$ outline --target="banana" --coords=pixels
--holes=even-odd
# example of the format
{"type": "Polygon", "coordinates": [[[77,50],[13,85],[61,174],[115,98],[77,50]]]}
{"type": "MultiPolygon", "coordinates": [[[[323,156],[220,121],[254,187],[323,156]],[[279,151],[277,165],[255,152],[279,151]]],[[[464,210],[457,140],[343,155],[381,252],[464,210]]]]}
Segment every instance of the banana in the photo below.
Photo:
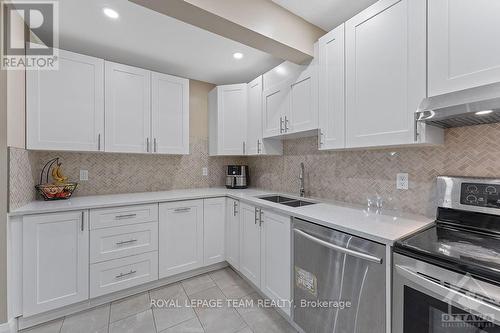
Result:
{"type": "Polygon", "coordinates": [[[57,183],[64,183],[68,178],[62,175],[61,170],[61,164],[57,164],[52,170],[52,176],[56,184],[57,183]]]}

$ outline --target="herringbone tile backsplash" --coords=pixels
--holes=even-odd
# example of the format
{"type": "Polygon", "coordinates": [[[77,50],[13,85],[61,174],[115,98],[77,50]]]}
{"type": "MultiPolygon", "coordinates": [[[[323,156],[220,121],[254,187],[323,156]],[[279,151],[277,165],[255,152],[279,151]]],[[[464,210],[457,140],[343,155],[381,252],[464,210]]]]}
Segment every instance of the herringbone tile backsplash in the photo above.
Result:
{"type": "Polygon", "coordinates": [[[439,175],[490,177],[500,178],[500,124],[485,125],[450,129],[445,131],[445,145],[436,147],[418,147],[376,150],[364,150],[329,152],[317,151],[317,138],[307,138],[284,141],[284,155],[276,157],[253,157],[248,159],[253,186],[277,191],[297,193],[299,186],[298,174],[300,162],[304,162],[306,171],[305,186],[309,196],[360,204],[367,204],[367,197],[382,196],[386,207],[404,211],[432,216],[435,212],[434,195],[435,178],[439,175]],[[399,171],[409,173],[410,189],[405,191],[396,189],[396,175],[399,171]]]}
{"type": "Polygon", "coordinates": [[[361,204],[366,204],[368,198],[377,194],[384,198],[386,207],[414,213],[430,215],[435,214],[434,195],[435,177],[439,175],[494,177],[500,178],[500,124],[478,126],[450,129],[446,131],[445,145],[436,147],[420,147],[329,152],[318,151],[316,137],[284,141],[284,155],[275,157],[225,158],[213,158],[208,156],[208,143],[206,139],[191,139],[191,154],[186,156],[163,156],[127,154],[49,152],[29,152],[18,149],[10,149],[10,208],[14,209],[34,200],[34,186],[44,162],[56,156],[61,157],[65,173],[73,180],[79,179],[79,169],[89,170],[89,181],[82,182],[75,195],[89,195],[166,190],[172,189],[220,186],[224,184],[224,164],[249,163],[251,186],[276,191],[297,193],[299,185],[298,175],[300,162],[304,162],[306,169],[305,186],[309,196],[361,204]],[[407,172],[410,178],[410,189],[405,191],[397,190],[395,184],[398,172],[407,172]],[[209,167],[209,177],[202,176],[201,167],[209,167]]]}

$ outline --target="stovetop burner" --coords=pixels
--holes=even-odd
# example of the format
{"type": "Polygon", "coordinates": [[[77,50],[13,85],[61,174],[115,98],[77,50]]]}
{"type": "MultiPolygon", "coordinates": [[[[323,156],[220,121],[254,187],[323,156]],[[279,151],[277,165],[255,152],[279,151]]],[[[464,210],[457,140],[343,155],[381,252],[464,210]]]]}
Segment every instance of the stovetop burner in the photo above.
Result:
{"type": "Polygon", "coordinates": [[[445,177],[438,177],[438,192],[442,194],[436,225],[398,242],[394,245],[394,252],[405,255],[466,274],[470,274],[478,278],[500,285],[500,204],[496,208],[496,199],[500,190],[500,186],[497,181],[480,179],[476,180],[445,177]],[[475,192],[475,197],[482,200],[472,202],[471,191],[475,192]]]}

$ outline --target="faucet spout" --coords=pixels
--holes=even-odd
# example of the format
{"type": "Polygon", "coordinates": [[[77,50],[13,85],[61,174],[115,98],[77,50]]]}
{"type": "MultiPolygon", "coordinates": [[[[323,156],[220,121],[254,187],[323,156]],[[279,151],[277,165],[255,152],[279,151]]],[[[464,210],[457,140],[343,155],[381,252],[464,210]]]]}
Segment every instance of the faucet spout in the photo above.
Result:
{"type": "Polygon", "coordinates": [[[304,184],[305,172],[305,167],[303,162],[301,162],[300,165],[300,172],[299,176],[300,184],[299,193],[300,197],[305,197],[305,188],[304,184]]]}

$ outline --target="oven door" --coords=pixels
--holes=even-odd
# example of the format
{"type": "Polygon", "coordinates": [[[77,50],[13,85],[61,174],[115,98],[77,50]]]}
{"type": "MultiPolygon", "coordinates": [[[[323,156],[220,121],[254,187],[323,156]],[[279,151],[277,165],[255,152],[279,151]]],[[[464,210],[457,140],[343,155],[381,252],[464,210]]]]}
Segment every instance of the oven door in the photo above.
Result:
{"type": "Polygon", "coordinates": [[[402,333],[500,333],[500,287],[480,281],[469,276],[457,273],[398,254],[394,254],[393,291],[393,333],[402,333]]]}

